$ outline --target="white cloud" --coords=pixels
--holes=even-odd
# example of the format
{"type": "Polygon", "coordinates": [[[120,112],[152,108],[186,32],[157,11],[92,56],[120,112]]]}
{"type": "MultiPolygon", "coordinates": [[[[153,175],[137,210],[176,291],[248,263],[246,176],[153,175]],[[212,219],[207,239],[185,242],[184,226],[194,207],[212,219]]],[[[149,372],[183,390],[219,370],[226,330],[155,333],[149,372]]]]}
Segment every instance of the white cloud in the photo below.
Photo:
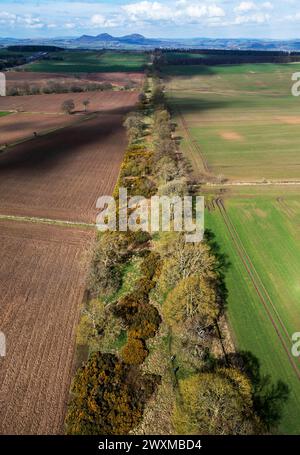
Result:
{"type": "Polygon", "coordinates": [[[121,18],[116,16],[113,18],[108,18],[104,16],[101,14],[95,14],[91,17],[90,22],[91,26],[95,28],[100,27],[115,27],[121,23],[121,18]]]}
{"type": "Polygon", "coordinates": [[[75,23],[67,22],[69,23],[65,23],[64,26],[68,29],[72,29],[76,28],[76,24],[75,23]]]}
{"type": "Polygon", "coordinates": [[[183,23],[196,22],[200,20],[204,20],[210,18],[225,17],[225,12],[221,7],[214,4],[207,4],[203,3],[201,4],[184,0],[178,0],[176,3],[176,9],[172,6],[155,1],[142,0],[141,2],[124,5],[123,9],[128,16],[130,20],[138,22],[149,21],[170,21],[178,23],[183,23]]]}
{"type": "Polygon", "coordinates": [[[187,7],[185,11],[183,11],[183,15],[185,14],[190,17],[192,18],[213,17],[221,17],[225,16],[225,14],[224,10],[220,7],[216,5],[207,6],[205,5],[199,5],[195,4],[187,7]]]}
{"type": "Polygon", "coordinates": [[[157,1],[151,2],[146,0],[138,3],[130,4],[123,6],[123,10],[127,13],[131,20],[137,20],[146,19],[155,20],[168,20],[172,14],[172,10],[167,6],[163,5],[157,1]]]}
{"type": "Polygon", "coordinates": [[[263,3],[262,6],[264,9],[273,10],[274,8],[273,4],[271,2],[267,1],[263,3]]]}
{"type": "Polygon", "coordinates": [[[91,17],[91,24],[95,26],[103,26],[105,22],[105,20],[104,16],[103,16],[99,14],[96,14],[91,17]]]}
{"type": "Polygon", "coordinates": [[[239,25],[247,23],[251,23],[262,24],[267,22],[270,20],[270,16],[271,15],[259,12],[249,15],[237,16],[234,23],[237,25],[239,25]]]}
{"type": "Polygon", "coordinates": [[[254,24],[262,24],[270,21],[271,15],[265,11],[267,10],[271,11],[273,8],[272,2],[268,1],[264,2],[260,4],[250,1],[242,1],[234,10],[237,14],[237,15],[234,21],[234,25],[239,25],[251,23],[254,24]]]}
{"type": "Polygon", "coordinates": [[[238,6],[234,8],[234,11],[240,13],[246,13],[250,11],[256,10],[257,9],[257,5],[254,2],[250,1],[242,1],[238,6]]]}

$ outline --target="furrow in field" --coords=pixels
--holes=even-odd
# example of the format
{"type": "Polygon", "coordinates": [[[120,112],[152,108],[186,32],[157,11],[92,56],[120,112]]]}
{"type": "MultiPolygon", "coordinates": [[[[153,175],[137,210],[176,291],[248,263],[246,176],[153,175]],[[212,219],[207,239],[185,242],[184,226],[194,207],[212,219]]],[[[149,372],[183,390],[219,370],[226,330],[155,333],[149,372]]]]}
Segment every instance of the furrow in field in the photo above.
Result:
{"type": "MultiPolygon", "coordinates": [[[[177,108],[179,117],[180,118],[184,134],[192,155],[193,156],[194,154],[198,155],[201,159],[202,165],[202,169],[200,170],[209,174],[210,170],[207,162],[196,140],[193,138],[186,121],[182,113],[179,108],[177,108]]],[[[198,169],[198,164],[194,167],[198,169]]],[[[197,163],[199,162],[197,159],[197,163]]]]}

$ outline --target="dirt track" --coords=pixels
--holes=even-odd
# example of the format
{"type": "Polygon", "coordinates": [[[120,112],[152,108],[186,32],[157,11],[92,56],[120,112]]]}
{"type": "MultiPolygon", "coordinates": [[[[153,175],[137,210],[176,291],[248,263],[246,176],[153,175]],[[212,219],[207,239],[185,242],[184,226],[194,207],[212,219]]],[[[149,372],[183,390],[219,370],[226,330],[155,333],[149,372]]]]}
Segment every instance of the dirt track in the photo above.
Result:
{"type": "Polygon", "coordinates": [[[87,265],[90,258],[89,250],[94,236],[94,231],[64,228],[26,223],[0,221],[1,262],[0,267],[0,328],[6,336],[7,353],[5,358],[0,358],[0,434],[49,434],[62,433],[64,416],[71,376],[74,354],[74,344],[75,332],[84,291],[87,265]]]}

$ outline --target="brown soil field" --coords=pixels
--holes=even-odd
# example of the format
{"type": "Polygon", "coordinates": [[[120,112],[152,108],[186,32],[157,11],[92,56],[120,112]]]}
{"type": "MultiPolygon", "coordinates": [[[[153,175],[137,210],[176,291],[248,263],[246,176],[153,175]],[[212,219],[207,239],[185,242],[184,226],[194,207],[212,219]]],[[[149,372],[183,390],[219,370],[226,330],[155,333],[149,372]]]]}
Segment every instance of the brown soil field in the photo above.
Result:
{"type": "Polygon", "coordinates": [[[71,124],[79,120],[78,116],[63,115],[57,116],[57,114],[42,114],[18,113],[14,113],[0,118],[0,146],[7,144],[11,144],[26,138],[34,138],[34,131],[38,134],[42,133],[71,124]]]}
{"type": "Polygon", "coordinates": [[[109,83],[121,87],[127,85],[131,81],[140,86],[144,78],[144,74],[135,72],[131,73],[81,73],[77,76],[61,73],[40,73],[21,71],[6,71],[7,87],[8,89],[26,84],[32,84],[39,87],[44,87],[48,81],[52,81],[69,86],[73,84],[79,85],[90,82],[109,83]]]}
{"type": "MultiPolygon", "coordinates": [[[[35,222],[0,219],[1,262],[0,267],[0,329],[6,336],[7,348],[6,357],[0,359],[0,434],[62,434],[64,430],[64,420],[74,368],[75,335],[85,288],[87,273],[95,240],[96,230],[55,225],[35,222]]],[[[32,119],[41,119],[34,126],[35,131],[52,119],[63,127],[65,121],[77,122],[64,128],[5,149],[0,155],[0,215],[46,218],[56,220],[94,223],[97,215],[96,202],[98,197],[111,194],[116,183],[127,142],[123,125],[124,113],[133,108],[139,94],[130,92],[91,93],[94,113],[87,119],[81,115],[12,114],[1,119],[6,121],[0,131],[14,138],[20,130],[24,135],[32,126],[32,119]]],[[[27,96],[29,110],[50,108],[53,112],[57,111],[66,95],[27,96]]],[[[7,102],[11,107],[12,98],[0,98],[0,103],[7,102]]],[[[77,103],[83,94],[78,94],[77,103]]]]}
{"type": "Polygon", "coordinates": [[[74,341],[84,292],[87,269],[90,258],[94,235],[93,231],[84,230],[38,224],[0,221],[1,260],[0,265],[0,330],[6,335],[6,357],[0,358],[0,434],[63,434],[63,425],[70,384],[74,367],[74,341]]]}
{"type": "Polygon", "coordinates": [[[138,96],[138,92],[118,91],[106,91],[104,92],[95,92],[75,93],[40,95],[12,96],[0,97],[0,111],[20,111],[34,113],[62,113],[61,107],[63,102],[66,100],[72,99],[75,104],[75,109],[80,112],[84,111],[83,101],[89,98],[90,104],[87,110],[92,111],[109,112],[118,109],[124,112],[132,107],[137,100],[138,96]]]}
{"type": "Polygon", "coordinates": [[[95,222],[96,216],[96,200],[102,195],[110,195],[116,183],[127,142],[125,131],[122,125],[124,117],[116,108],[115,114],[98,114],[93,118],[74,125],[34,139],[10,148],[0,155],[0,214],[24,216],[31,216],[70,221],[95,222]]]}

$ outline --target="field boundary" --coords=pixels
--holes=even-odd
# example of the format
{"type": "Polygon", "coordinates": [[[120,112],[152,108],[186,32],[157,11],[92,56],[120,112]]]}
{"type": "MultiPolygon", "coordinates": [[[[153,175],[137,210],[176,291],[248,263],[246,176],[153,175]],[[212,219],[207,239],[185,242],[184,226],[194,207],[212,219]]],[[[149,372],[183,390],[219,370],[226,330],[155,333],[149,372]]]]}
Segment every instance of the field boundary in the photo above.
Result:
{"type": "Polygon", "coordinates": [[[81,228],[96,229],[96,225],[97,224],[72,221],[60,220],[44,218],[32,217],[20,216],[8,215],[4,215],[0,214],[0,220],[13,221],[20,222],[24,222],[40,224],[56,225],[61,226],[66,226],[76,228],[81,228]]]}
{"type": "MultiPolygon", "coordinates": [[[[206,173],[210,173],[210,170],[207,161],[204,156],[197,142],[193,137],[190,131],[184,116],[181,111],[177,106],[176,110],[180,119],[183,131],[185,135],[185,139],[186,139],[191,152],[192,152],[193,155],[195,153],[199,155],[202,163],[203,168],[202,171],[206,173]]],[[[196,168],[198,167],[197,165],[196,168]]]]}

